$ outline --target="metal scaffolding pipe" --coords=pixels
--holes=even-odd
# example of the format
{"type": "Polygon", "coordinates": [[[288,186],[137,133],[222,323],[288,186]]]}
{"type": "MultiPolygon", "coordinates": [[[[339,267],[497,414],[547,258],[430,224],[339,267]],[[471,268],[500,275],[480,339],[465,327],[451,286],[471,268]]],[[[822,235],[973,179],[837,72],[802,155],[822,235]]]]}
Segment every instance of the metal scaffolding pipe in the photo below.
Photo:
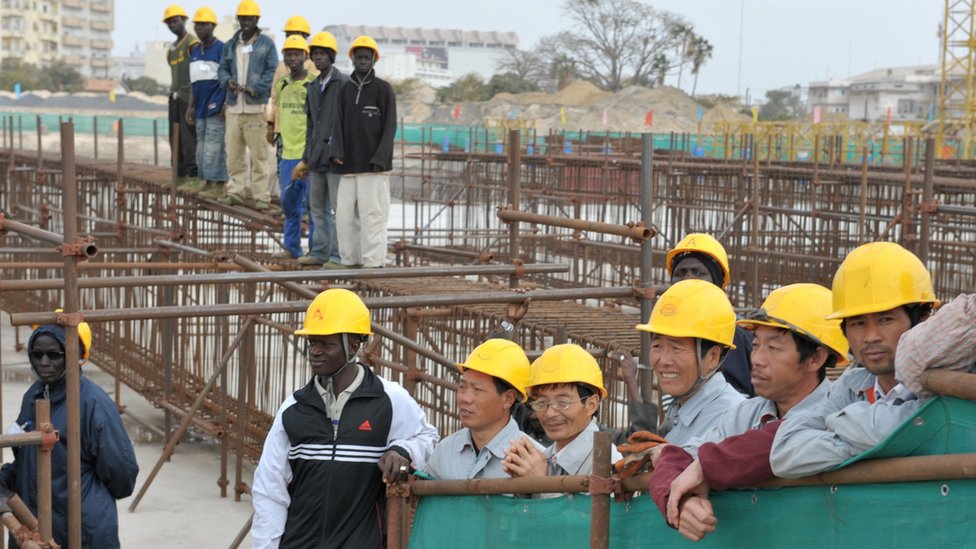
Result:
{"type": "MultiPolygon", "coordinates": [[[[416,295],[378,297],[362,299],[370,309],[419,307],[455,306],[460,305],[521,303],[530,298],[534,301],[554,301],[590,299],[633,298],[633,286],[616,287],[558,289],[552,290],[538,290],[522,293],[504,291],[462,294],[416,295]]],[[[286,301],[273,303],[240,303],[236,304],[180,306],[92,310],[85,312],[85,321],[92,322],[179,318],[267,314],[306,311],[309,301],[286,301]]],[[[27,313],[11,313],[10,318],[12,325],[28,325],[49,323],[56,321],[56,314],[48,312],[31,312],[27,313]]]]}
{"type": "Polygon", "coordinates": [[[655,234],[654,229],[647,227],[632,227],[625,225],[621,225],[544,215],[502,208],[497,211],[498,218],[507,223],[520,222],[532,223],[611,235],[626,237],[638,242],[652,238],[655,234]]]}
{"type": "MultiPolygon", "coordinates": [[[[530,264],[521,266],[507,265],[476,265],[452,267],[414,267],[370,269],[318,270],[283,271],[261,271],[238,273],[187,275],[164,275],[121,277],[89,277],[78,279],[79,288],[111,288],[157,286],[185,286],[207,284],[227,284],[257,282],[297,282],[346,279],[357,280],[399,278],[464,276],[473,275],[509,275],[519,271],[532,274],[569,272],[568,264],[530,264]]],[[[1,291],[58,289],[64,285],[63,279],[42,279],[38,280],[15,280],[2,282],[1,291]]]]}
{"type": "MultiPolygon", "coordinates": [[[[0,214],[0,231],[11,231],[30,238],[58,246],[63,246],[66,242],[73,245],[75,241],[67,241],[65,236],[32,226],[21,222],[8,219],[2,214],[0,214]]],[[[91,242],[87,242],[80,248],[86,257],[94,257],[97,253],[97,246],[91,242]]],[[[63,267],[63,263],[59,265],[63,267]]]]}

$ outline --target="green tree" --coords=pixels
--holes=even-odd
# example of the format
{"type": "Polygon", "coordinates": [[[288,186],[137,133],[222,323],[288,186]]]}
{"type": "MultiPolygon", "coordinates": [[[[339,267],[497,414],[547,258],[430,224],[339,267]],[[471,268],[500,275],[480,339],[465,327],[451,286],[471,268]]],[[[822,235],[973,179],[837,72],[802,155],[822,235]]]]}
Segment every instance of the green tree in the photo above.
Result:
{"type": "Polygon", "coordinates": [[[38,84],[39,72],[36,66],[27,63],[23,63],[20,59],[12,58],[4,58],[0,63],[0,89],[8,91],[13,91],[16,83],[20,83],[22,91],[39,89],[38,84]]]}
{"type": "Polygon", "coordinates": [[[168,87],[162,85],[155,80],[147,76],[143,76],[135,79],[125,79],[124,83],[129,90],[143,93],[150,96],[159,95],[168,95],[168,87]]]}
{"type": "Polygon", "coordinates": [[[792,88],[785,88],[766,91],[766,103],[760,108],[759,115],[760,119],[765,120],[785,120],[798,118],[805,115],[805,107],[799,93],[799,84],[792,88]]]}
{"type": "Polygon", "coordinates": [[[41,71],[38,80],[38,88],[45,89],[54,92],[77,92],[84,89],[84,79],[80,72],[79,72],[61,60],[58,60],[53,62],[41,71]]]}
{"type": "Polygon", "coordinates": [[[416,77],[412,77],[401,80],[390,80],[389,82],[393,88],[394,92],[397,97],[406,97],[423,85],[422,81],[416,77]]]}
{"type": "Polygon", "coordinates": [[[701,36],[695,36],[690,46],[691,74],[695,76],[691,96],[694,97],[696,92],[699,73],[705,62],[712,57],[714,46],[701,36]]]}
{"type": "Polygon", "coordinates": [[[500,93],[507,93],[518,94],[518,93],[539,91],[539,87],[532,82],[526,80],[515,73],[511,72],[493,75],[487,84],[486,96],[489,99],[500,93]]]}
{"type": "Polygon", "coordinates": [[[437,99],[441,102],[452,102],[483,101],[488,99],[488,88],[481,76],[475,73],[470,73],[463,76],[448,86],[438,89],[436,93],[437,99]]]}

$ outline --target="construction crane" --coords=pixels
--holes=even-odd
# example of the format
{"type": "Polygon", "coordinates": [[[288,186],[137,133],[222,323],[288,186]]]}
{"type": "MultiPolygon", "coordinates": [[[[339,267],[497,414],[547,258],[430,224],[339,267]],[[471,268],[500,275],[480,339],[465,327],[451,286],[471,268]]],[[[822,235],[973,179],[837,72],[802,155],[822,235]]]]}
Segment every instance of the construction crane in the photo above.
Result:
{"type": "Polygon", "coordinates": [[[956,153],[961,158],[970,159],[974,157],[974,145],[976,141],[976,2],[972,0],[946,0],[944,18],[942,26],[941,83],[939,96],[937,148],[940,157],[945,158],[952,154],[948,142],[958,142],[960,147],[956,153]]]}

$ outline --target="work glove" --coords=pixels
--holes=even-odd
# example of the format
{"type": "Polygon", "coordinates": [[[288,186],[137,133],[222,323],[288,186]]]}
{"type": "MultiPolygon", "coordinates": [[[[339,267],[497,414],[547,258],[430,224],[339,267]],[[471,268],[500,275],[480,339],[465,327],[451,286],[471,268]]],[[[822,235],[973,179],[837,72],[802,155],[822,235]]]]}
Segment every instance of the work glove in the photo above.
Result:
{"type": "Polygon", "coordinates": [[[304,160],[302,160],[295,166],[291,173],[291,181],[301,180],[305,179],[309,175],[309,170],[308,166],[304,160]]]}
{"type": "Polygon", "coordinates": [[[268,121],[266,137],[267,142],[274,147],[276,145],[275,140],[275,126],[273,121],[268,121]]]}
{"type": "Polygon", "coordinates": [[[625,479],[649,467],[651,460],[652,450],[662,444],[667,444],[666,439],[648,431],[637,431],[628,438],[628,443],[620,445],[616,448],[624,456],[614,464],[614,468],[620,478],[625,479]]]}

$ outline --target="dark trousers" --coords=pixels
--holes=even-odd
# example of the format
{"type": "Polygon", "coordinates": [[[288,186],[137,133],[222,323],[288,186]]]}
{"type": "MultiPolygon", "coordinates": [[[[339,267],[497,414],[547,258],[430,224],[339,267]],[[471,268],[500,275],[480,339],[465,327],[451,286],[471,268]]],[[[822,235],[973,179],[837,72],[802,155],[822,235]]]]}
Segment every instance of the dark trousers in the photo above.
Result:
{"type": "Polygon", "coordinates": [[[171,96],[169,100],[169,129],[170,143],[172,144],[175,131],[179,131],[178,169],[177,173],[178,177],[197,177],[196,152],[196,135],[195,128],[188,125],[186,121],[186,115],[189,105],[187,100],[180,98],[175,98],[171,96]]]}

